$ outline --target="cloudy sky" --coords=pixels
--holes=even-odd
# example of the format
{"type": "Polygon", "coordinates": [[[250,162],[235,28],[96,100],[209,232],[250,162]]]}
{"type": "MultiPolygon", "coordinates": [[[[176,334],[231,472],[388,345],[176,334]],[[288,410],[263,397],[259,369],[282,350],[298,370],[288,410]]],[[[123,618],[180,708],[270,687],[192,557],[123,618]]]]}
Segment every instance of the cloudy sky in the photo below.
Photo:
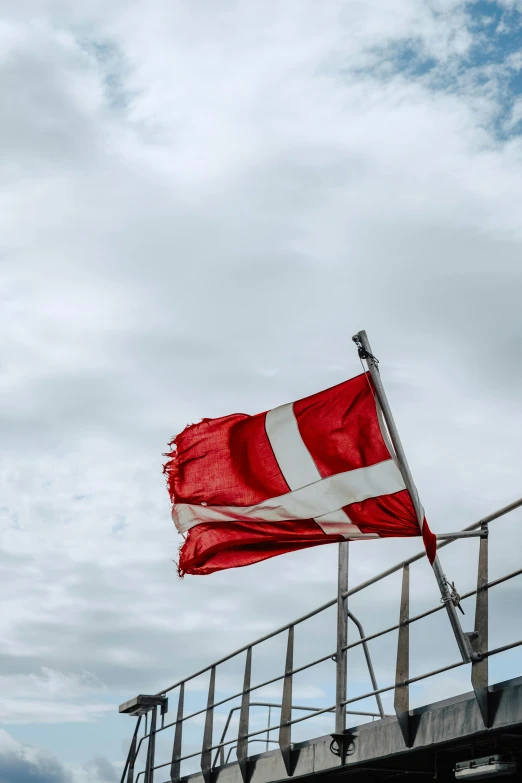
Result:
{"type": "MultiPolygon", "coordinates": [[[[521,495],[522,253],[522,1],[466,2],[459,0],[175,0],[0,1],[1,98],[0,365],[2,611],[0,617],[0,783],[110,783],[119,779],[134,721],[117,713],[118,704],[138,693],[153,692],[335,595],[336,546],[296,553],[245,569],[179,581],[174,564],[180,542],[171,522],[162,469],[167,441],[189,422],[233,412],[256,413],[332,385],[361,371],[350,335],[365,327],[372,341],[432,529],[455,530],[521,495]]],[[[350,581],[354,584],[418,549],[418,541],[352,544],[350,581]]],[[[414,641],[416,671],[457,659],[441,612],[414,641]]],[[[399,582],[392,579],[384,592],[353,603],[370,627],[396,620],[399,582]]],[[[503,542],[492,543],[495,573],[519,566],[521,513],[497,526],[503,542]]],[[[473,588],[477,542],[462,542],[441,554],[444,565],[461,590],[473,588]]],[[[493,644],[515,625],[522,586],[514,582],[497,598],[493,644]]],[[[300,656],[335,648],[333,615],[298,633],[300,656]]],[[[295,698],[306,705],[328,706],[333,670],[322,673],[299,680],[295,698]]],[[[469,671],[460,671],[416,693],[417,700],[469,690],[469,671]]],[[[374,649],[380,683],[393,675],[394,637],[374,649]]],[[[282,670],[284,639],[255,661],[256,674],[282,670]]],[[[414,606],[437,602],[433,578],[420,568],[414,606]]],[[[522,659],[513,652],[492,665],[492,680],[521,673],[522,659]]],[[[361,661],[353,655],[350,689],[369,688],[361,661]]],[[[240,681],[242,659],[224,672],[221,690],[240,681]]],[[[329,719],[317,720],[298,736],[327,733],[329,719]]],[[[204,704],[206,682],[192,688],[190,702],[204,704]]],[[[198,747],[200,724],[189,731],[187,749],[198,747]]],[[[472,628],[472,604],[464,622],[472,628]]],[[[278,701],[279,690],[263,694],[278,701]]]]}

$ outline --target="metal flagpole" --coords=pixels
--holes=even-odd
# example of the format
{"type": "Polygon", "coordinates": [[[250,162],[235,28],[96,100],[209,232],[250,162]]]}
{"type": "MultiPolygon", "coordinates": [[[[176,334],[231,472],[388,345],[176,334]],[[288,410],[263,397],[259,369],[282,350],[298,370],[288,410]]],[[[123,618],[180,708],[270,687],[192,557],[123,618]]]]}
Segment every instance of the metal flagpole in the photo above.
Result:
{"type": "MultiPolygon", "coordinates": [[[[358,347],[360,359],[365,359],[374,384],[375,392],[383,414],[404,482],[410,494],[421,530],[424,519],[424,512],[419,497],[393,417],[384,388],[378,367],[378,362],[372,354],[370,345],[366,332],[363,330],[354,336],[353,340],[358,347]]],[[[469,638],[463,631],[457,614],[454,599],[454,594],[443,572],[437,555],[432,565],[439,587],[442,600],[445,605],[463,661],[469,663],[475,656],[472,650],[469,638]]]]}

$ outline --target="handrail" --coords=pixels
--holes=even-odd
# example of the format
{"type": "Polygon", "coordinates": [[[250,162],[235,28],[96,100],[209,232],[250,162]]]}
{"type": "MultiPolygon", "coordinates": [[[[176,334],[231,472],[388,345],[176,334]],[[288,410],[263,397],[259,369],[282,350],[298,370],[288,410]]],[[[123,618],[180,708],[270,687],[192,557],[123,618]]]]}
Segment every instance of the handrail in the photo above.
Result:
{"type": "MultiPolygon", "coordinates": [[[[213,667],[221,664],[257,645],[303,622],[333,606],[338,602],[336,597],[307,613],[248,644],[244,645],[233,652],[228,654],[217,661],[182,679],[160,691],[156,695],[163,695],[185,683],[209,671],[213,667]]],[[[358,585],[344,593],[342,597],[349,597],[400,570],[406,565],[412,564],[427,556],[424,550],[384,571],[372,578],[358,585]]],[[[489,523],[522,506],[522,498],[518,499],[495,512],[464,528],[460,532],[465,532],[476,529],[483,525],[489,523]]],[[[437,544],[437,550],[454,543],[459,538],[445,539],[437,544]]]]}
{"type": "MultiPolygon", "coordinates": [[[[218,753],[221,746],[224,741],[231,720],[232,714],[236,711],[241,709],[240,705],[231,708],[228,715],[218,748],[218,753]]],[[[363,716],[382,718],[392,716],[385,716],[381,706],[381,711],[378,713],[374,713],[366,711],[354,712],[349,712],[348,714],[363,716]]],[[[256,707],[282,708],[282,704],[277,703],[259,702],[250,702],[250,707],[258,706],[256,707]]],[[[320,708],[308,706],[292,705],[292,710],[300,710],[304,711],[317,712],[320,708]]],[[[215,767],[218,755],[216,755],[214,765],[215,767]]],[[[269,734],[270,729],[263,730],[269,734]]],[[[380,704],[380,699],[378,703],[380,704]]]]}
{"type": "MultiPolygon", "coordinates": [[[[404,686],[467,664],[461,660],[456,662],[424,674],[413,677],[401,682],[397,682],[393,684],[343,701],[344,705],[350,704],[363,699],[392,690],[398,686],[404,686]]],[[[291,725],[301,722],[317,715],[335,711],[335,705],[323,709],[305,708],[314,710],[313,715],[308,715],[289,721],[288,724],[291,725]]],[[[522,645],[522,639],[512,643],[484,653],[484,657],[489,657],[522,645]]],[[[275,725],[248,733],[245,737],[250,738],[269,732],[275,731],[280,728],[280,725],[275,725]]],[[[225,742],[221,742],[216,745],[212,745],[208,750],[213,751],[237,742],[236,738],[225,742]]],[[[184,761],[201,755],[200,751],[180,757],[178,761],[184,761]]],[[[167,766],[171,763],[169,762],[152,767],[156,770],[167,766]]],[[[137,779],[143,774],[145,772],[140,772],[137,779]]],[[[351,714],[369,714],[356,712],[351,714]]],[[[298,709],[298,707],[293,706],[293,708],[298,709]]]]}
{"type": "MultiPolygon", "coordinates": [[[[285,675],[281,674],[258,684],[213,703],[210,707],[215,708],[242,696],[245,692],[249,693],[284,679],[285,675]]],[[[343,649],[349,650],[364,644],[381,636],[399,629],[400,624],[396,624],[385,629],[363,637],[347,645],[343,649]]],[[[291,670],[290,675],[296,674],[335,657],[335,651],[313,661],[291,670]]],[[[406,624],[410,625],[444,608],[442,603],[406,620],[406,624]]],[[[489,589],[517,576],[522,575],[522,568],[488,583],[485,587],[489,589]]],[[[206,707],[182,717],[184,722],[205,713],[209,707],[206,707]]],[[[464,600],[476,594],[478,590],[474,589],[461,595],[459,599],[464,600]]],[[[157,729],[156,733],[171,728],[177,724],[176,720],[157,729]]],[[[366,697],[384,692],[382,689],[375,689],[366,695],[366,697]]],[[[270,706],[267,704],[251,702],[251,706],[270,706]]],[[[368,712],[357,712],[358,715],[373,715],[368,712]]],[[[150,733],[146,733],[142,738],[142,740],[148,737],[150,733]]],[[[292,704],[292,709],[306,709],[297,707],[292,704]]],[[[384,713],[380,715],[375,714],[376,717],[385,717],[384,713]]],[[[239,705],[230,712],[240,709],[239,705]]],[[[355,701],[363,697],[355,697],[355,701]]],[[[385,690],[391,689],[395,686],[391,686],[385,690]]],[[[314,710],[316,708],[305,708],[314,710]]]]}
{"type": "MultiPolygon", "coordinates": [[[[399,571],[406,566],[410,565],[426,557],[426,552],[422,551],[402,561],[389,569],[351,589],[344,593],[342,597],[348,597],[353,595],[371,585],[399,571]]],[[[493,521],[522,506],[522,498],[519,499],[497,511],[464,528],[460,532],[465,532],[474,530],[493,521]]],[[[446,539],[437,544],[437,550],[449,545],[458,540],[458,534],[454,538],[446,539]]]]}
{"type": "MultiPolygon", "coordinates": [[[[231,720],[232,714],[236,711],[241,709],[240,705],[231,708],[228,715],[221,737],[214,763],[215,767],[219,753],[219,752],[223,746],[223,743],[231,720]]],[[[282,704],[263,702],[250,702],[249,707],[259,706],[271,708],[281,708],[282,704]]],[[[310,711],[314,711],[319,708],[301,706],[297,705],[292,705],[292,709],[310,711]]],[[[269,734],[269,730],[264,730],[268,732],[269,734]]]]}
{"type": "MultiPolygon", "coordinates": [[[[139,773],[137,779],[145,775],[144,783],[151,783],[154,771],[171,765],[171,781],[180,781],[180,763],[200,756],[205,782],[210,779],[210,769],[216,767],[219,755],[224,764],[224,748],[228,746],[227,763],[235,743],[241,772],[246,783],[248,779],[246,762],[249,742],[261,741],[280,745],[288,775],[292,774],[290,727],[305,720],[342,709],[366,698],[376,698],[378,713],[348,710],[348,714],[386,718],[380,695],[391,691],[395,693],[394,707],[405,742],[409,745],[409,685],[467,664],[463,660],[414,676],[409,675],[409,626],[445,608],[442,602],[414,616],[409,617],[409,565],[425,557],[425,552],[420,552],[345,592],[340,591],[338,597],[223,657],[214,663],[159,692],[159,697],[179,686],[180,690],[177,719],[156,729],[157,705],[153,710],[150,730],[137,742],[137,726],[122,777],[122,783],[128,772],[127,783],[132,783],[134,763],[144,740],[149,739],[146,769],[139,773]],[[306,620],[400,570],[403,574],[400,622],[366,636],[362,624],[347,607],[347,615],[357,627],[360,639],[338,647],[336,651],[294,668],[293,663],[294,627],[306,620]],[[340,651],[346,651],[362,644],[373,690],[341,701],[337,695],[337,705],[323,708],[292,704],[292,676],[330,659],[337,660],[340,651]],[[260,683],[251,684],[250,677],[252,648],[286,631],[289,636],[285,672],[260,683]],[[395,631],[399,632],[396,675],[393,684],[378,688],[367,642],[395,631]],[[216,666],[247,651],[243,690],[215,702],[214,695],[216,666]],[[183,715],[183,694],[185,684],[206,672],[211,672],[207,706],[187,715],[183,715]],[[206,713],[203,750],[185,755],[181,753],[181,730],[186,721],[206,713]],[[154,766],[155,735],[174,726],[175,732],[172,761],[154,766]],[[269,707],[268,725],[272,708],[281,709],[279,724],[249,731],[249,709],[256,706],[269,707]],[[242,704],[231,706],[219,743],[212,744],[213,709],[239,698],[242,704]],[[283,698],[281,704],[266,702],[250,702],[250,694],[271,684],[283,681],[283,698]],[[235,711],[240,711],[238,738],[225,740],[232,716],[235,711]],[[303,711],[308,714],[293,718],[291,710],[303,711]],[[270,732],[279,731],[279,740],[270,739],[270,732]],[[265,740],[254,739],[262,734],[267,735],[265,740]],[[215,751],[216,756],[212,765],[211,755],[215,751]]],[[[465,528],[465,532],[481,528],[477,587],[459,596],[453,595],[456,603],[476,595],[475,631],[468,635],[473,651],[471,665],[473,689],[486,727],[488,726],[487,662],[490,657],[521,646],[522,639],[488,650],[487,637],[488,592],[493,588],[522,574],[522,567],[488,582],[487,574],[488,524],[522,505],[522,498],[465,528]]],[[[459,539],[457,534],[438,543],[438,549],[459,539]]],[[[334,741],[339,744],[339,752],[343,753],[340,735],[334,734],[334,741]]]]}
{"type": "MultiPolygon", "coordinates": [[[[412,677],[400,682],[367,692],[343,701],[345,706],[367,698],[388,692],[398,687],[402,687],[453,669],[466,664],[461,660],[456,662],[420,675],[412,677]]],[[[317,715],[335,711],[335,705],[327,708],[317,708],[306,706],[292,705],[292,709],[311,711],[312,714],[288,721],[288,725],[293,725],[309,718],[317,715]]],[[[217,751],[236,742],[236,739],[224,741],[224,736],[229,724],[232,713],[241,707],[237,706],[230,710],[221,741],[216,745],[211,746],[208,750],[217,751]]],[[[522,645],[522,639],[483,653],[483,657],[487,658],[522,645]]],[[[486,584],[485,589],[490,589],[506,581],[522,574],[522,568],[486,584]]],[[[264,728],[248,734],[244,738],[250,738],[279,729],[280,725],[264,728]]],[[[361,711],[348,711],[347,714],[367,716],[383,718],[392,716],[361,711]]],[[[261,706],[280,707],[283,705],[260,702],[251,702],[249,706],[261,706]]],[[[179,762],[200,756],[201,752],[197,752],[180,757],[179,762]]],[[[348,645],[347,649],[376,637],[372,635],[359,640],[352,645],[348,645]]],[[[146,739],[152,735],[146,732],[140,740],[135,755],[137,756],[142,743],[146,739]]],[[[156,729],[154,735],[174,725],[175,722],[156,729]]],[[[461,596],[461,600],[474,595],[478,591],[474,590],[461,596]]],[[[424,617],[426,613],[409,619],[408,624],[424,617]]],[[[183,721],[207,711],[203,710],[188,716],[184,717],[183,721]]],[[[168,766],[170,762],[155,766],[153,770],[160,769],[168,766]]],[[[130,753],[124,769],[124,775],[127,770],[130,757],[130,753]]],[[[394,630],[399,626],[394,626],[387,629],[384,633],[394,630]]],[[[213,705],[214,707],[228,700],[224,700],[213,705]]],[[[144,772],[143,771],[138,774],[137,781],[144,772]]],[[[437,605],[436,610],[444,607],[437,605]]],[[[134,733],[137,734],[138,724],[134,733]]]]}

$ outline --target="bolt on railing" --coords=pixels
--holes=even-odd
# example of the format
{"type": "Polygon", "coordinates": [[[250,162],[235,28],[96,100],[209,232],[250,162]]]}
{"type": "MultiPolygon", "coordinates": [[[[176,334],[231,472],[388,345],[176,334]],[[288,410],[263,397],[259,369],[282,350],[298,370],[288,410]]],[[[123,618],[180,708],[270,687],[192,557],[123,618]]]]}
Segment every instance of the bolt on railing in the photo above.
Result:
{"type": "MultiPolygon", "coordinates": [[[[234,746],[243,780],[249,782],[249,743],[260,742],[275,744],[269,737],[271,732],[278,732],[278,743],[288,777],[293,774],[292,726],[325,713],[335,713],[334,750],[344,758],[347,706],[371,697],[376,698],[378,713],[358,712],[352,714],[385,717],[380,695],[394,690],[394,709],[406,746],[410,747],[415,740],[409,708],[409,685],[466,664],[464,659],[411,678],[409,666],[410,649],[409,626],[445,608],[441,603],[410,618],[409,608],[410,586],[410,565],[426,555],[423,551],[353,588],[347,590],[347,571],[340,559],[339,588],[338,597],[171,686],[155,696],[140,696],[121,706],[119,711],[139,716],[122,777],[122,783],[136,783],[143,775],[145,783],[154,783],[154,773],[169,766],[169,783],[178,783],[181,779],[181,763],[199,756],[201,769],[205,783],[211,783],[218,756],[221,764],[227,763],[234,746]],[[361,624],[348,608],[346,599],[401,569],[402,575],[399,622],[380,631],[366,636],[361,624]],[[338,642],[336,651],[294,669],[294,632],[296,626],[336,604],[338,608],[338,642]],[[336,662],[336,704],[323,708],[304,708],[292,704],[293,676],[330,659],[336,662]],[[263,642],[287,631],[285,668],[282,674],[255,685],[251,684],[253,649],[263,642]],[[395,680],[393,684],[378,688],[367,642],[398,630],[395,680]],[[372,691],[347,699],[345,675],[347,651],[362,645],[372,684],[372,691]],[[218,665],[244,652],[246,656],[242,691],[225,698],[215,701],[216,670],[218,665]],[[206,707],[184,716],[185,685],[205,672],[210,673],[206,707]],[[183,726],[189,719],[205,714],[202,750],[183,755],[183,726]],[[156,735],[173,727],[174,731],[171,759],[167,763],[155,764],[156,735]],[[240,697],[241,704],[231,708],[220,742],[213,745],[214,712],[216,708],[240,697]],[[282,682],[283,688],[281,705],[250,701],[250,694],[275,682],[282,682]],[[250,732],[250,709],[255,706],[268,706],[270,710],[268,726],[250,732]],[[165,726],[164,717],[167,708],[166,694],[175,689],[179,691],[176,720],[165,726]],[[142,743],[148,740],[145,767],[134,780],[135,765],[142,743]],[[238,737],[226,740],[232,713],[240,709],[238,737]],[[346,624],[349,618],[358,629],[360,638],[348,644],[346,624]],[[151,712],[150,726],[138,742],[137,738],[142,715],[151,712]],[[271,708],[280,708],[280,723],[270,726],[271,708]],[[291,710],[309,710],[308,714],[293,718],[291,710]],[[157,714],[161,706],[162,725],[157,729],[157,714]]],[[[492,717],[488,691],[488,658],[522,645],[522,639],[491,650],[488,649],[488,594],[491,589],[522,574],[522,568],[488,582],[488,524],[522,505],[522,498],[470,526],[465,531],[480,529],[477,588],[455,598],[456,602],[476,595],[475,628],[468,636],[474,653],[471,665],[471,682],[485,727],[491,726],[492,717]]],[[[439,548],[451,544],[457,539],[457,535],[438,544],[439,548]]]]}

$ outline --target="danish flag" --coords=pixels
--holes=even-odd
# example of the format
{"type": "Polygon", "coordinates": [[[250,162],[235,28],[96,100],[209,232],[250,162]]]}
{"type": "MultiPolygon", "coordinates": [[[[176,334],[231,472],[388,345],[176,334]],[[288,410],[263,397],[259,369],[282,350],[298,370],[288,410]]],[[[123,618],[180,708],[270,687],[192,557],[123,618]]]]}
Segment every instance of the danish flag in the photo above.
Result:
{"type": "Polygon", "coordinates": [[[248,565],[283,553],[333,542],[422,535],[430,561],[434,560],[436,541],[425,520],[420,527],[385,427],[369,373],[364,373],[348,381],[303,399],[257,415],[235,414],[190,425],[173,440],[165,467],[174,523],[184,538],[178,566],[180,574],[207,574],[224,569],[248,565]]]}

